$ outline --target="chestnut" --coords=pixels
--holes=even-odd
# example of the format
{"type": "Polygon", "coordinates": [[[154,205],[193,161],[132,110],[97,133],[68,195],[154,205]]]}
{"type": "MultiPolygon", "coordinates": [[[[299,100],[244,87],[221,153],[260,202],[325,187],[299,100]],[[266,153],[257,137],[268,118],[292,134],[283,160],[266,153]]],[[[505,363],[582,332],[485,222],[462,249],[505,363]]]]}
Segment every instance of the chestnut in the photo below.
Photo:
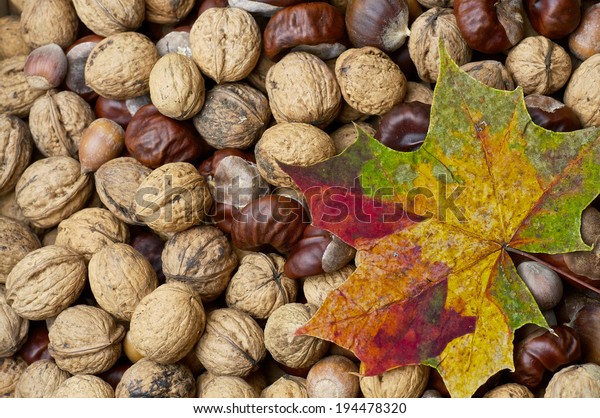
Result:
{"type": "Polygon", "coordinates": [[[600,300],[599,302],[586,304],[578,310],[570,324],[577,332],[580,339],[582,351],[582,358],[583,362],[592,362],[600,365],[600,300]]]}
{"type": "Polygon", "coordinates": [[[88,173],[96,171],[101,165],[110,160],[119,157],[124,147],[124,130],[120,125],[110,119],[102,118],[98,118],[91,123],[82,133],[79,149],[79,157],[82,173],[88,173]]]}
{"type": "Polygon", "coordinates": [[[541,35],[553,40],[563,38],[575,30],[579,24],[581,17],[581,0],[524,0],[524,7],[533,28],[541,35]]]}
{"type": "Polygon", "coordinates": [[[109,99],[99,96],[96,102],[94,110],[95,113],[98,118],[104,118],[111,119],[125,129],[131,120],[133,115],[128,108],[126,100],[121,100],[109,99]]]}
{"type": "Polygon", "coordinates": [[[87,59],[95,45],[104,38],[97,35],[89,35],[79,39],[66,50],[66,58],[68,67],[65,79],[65,84],[68,89],[80,95],[87,100],[98,97],[98,96],[85,82],[84,70],[87,59]]]}
{"type": "Polygon", "coordinates": [[[597,3],[584,10],[579,26],[570,35],[568,41],[570,51],[578,58],[583,61],[595,54],[600,53],[600,32],[599,28],[600,24],[600,4],[597,3]]]}
{"type": "Polygon", "coordinates": [[[534,123],[549,130],[557,132],[571,132],[582,128],[581,122],[576,114],[572,109],[561,102],[551,97],[537,94],[531,94],[525,97],[525,103],[528,111],[534,123]]]}
{"type": "Polygon", "coordinates": [[[385,52],[391,52],[396,50],[404,44],[410,32],[408,27],[409,15],[409,8],[405,0],[352,0],[347,7],[345,19],[348,35],[352,44],[356,47],[373,46],[385,52]]]}
{"type": "Polygon", "coordinates": [[[417,101],[398,104],[382,117],[380,124],[374,136],[377,139],[383,144],[395,150],[405,152],[413,151],[419,148],[424,141],[429,127],[430,119],[431,106],[417,101]]]}
{"type": "Polygon", "coordinates": [[[131,236],[130,245],[144,256],[150,263],[157,274],[158,279],[160,283],[164,283],[165,277],[162,268],[162,252],[164,248],[165,241],[155,234],[147,227],[135,226],[130,226],[130,234],[131,236]]]}
{"type": "Polygon", "coordinates": [[[27,364],[31,364],[39,360],[52,358],[49,353],[48,348],[49,341],[48,332],[45,322],[31,321],[27,340],[19,350],[16,355],[26,360],[27,364]]]}
{"type": "Polygon", "coordinates": [[[555,271],[544,265],[533,261],[527,261],[520,263],[517,267],[517,271],[529,289],[541,311],[551,309],[559,303],[563,295],[563,287],[561,279],[555,271]]]}
{"type": "Polygon", "coordinates": [[[224,7],[228,7],[228,0],[200,0],[199,3],[200,5],[198,11],[198,16],[202,14],[205,11],[209,9],[214,7],[218,7],[222,8],[224,7]]]}
{"type": "Polygon", "coordinates": [[[472,49],[489,54],[501,52],[517,44],[524,37],[524,13],[521,0],[454,0],[454,12],[460,32],[467,43],[472,49]]]}
{"type": "Polygon", "coordinates": [[[117,361],[115,365],[108,370],[98,375],[101,378],[109,384],[110,384],[113,389],[117,389],[116,388],[126,370],[130,368],[132,364],[129,360],[122,358],[117,361]]]}
{"type": "Polygon", "coordinates": [[[324,60],[335,58],[345,50],[347,44],[344,20],[344,16],[332,5],[322,2],[304,3],[284,8],[272,16],[265,29],[263,37],[265,54],[273,61],[278,61],[290,50],[311,52],[324,60]]]}

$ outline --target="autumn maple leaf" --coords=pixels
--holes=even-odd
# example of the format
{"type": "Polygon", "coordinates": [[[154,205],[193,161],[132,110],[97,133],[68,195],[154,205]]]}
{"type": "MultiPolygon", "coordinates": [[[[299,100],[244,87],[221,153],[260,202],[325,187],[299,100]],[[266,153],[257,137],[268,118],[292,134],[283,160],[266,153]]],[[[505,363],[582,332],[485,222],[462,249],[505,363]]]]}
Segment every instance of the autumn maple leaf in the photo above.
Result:
{"type": "Polygon", "coordinates": [[[534,124],[526,111],[521,88],[509,93],[484,86],[459,70],[442,48],[440,76],[434,94],[429,132],[420,150],[408,153],[393,151],[360,131],[356,142],[340,155],[311,167],[283,166],[307,197],[314,224],[333,232],[358,249],[357,269],[341,287],[331,293],[313,318],[298,331],[337,343],[353,351],[362,362],[361,372],[372,376],[402,365],[423,364],[437,368],[452,396],[469,396],[492,375],[503,369],[513,369],[513,341],[515,330],[527,323],[548,326],[528,289],[519,276],[508,253],[561,253],[589,249],[579,235],[581,212],[600,191],[600,129],[589,129],[568,133],[553,133],[534,124]]]}

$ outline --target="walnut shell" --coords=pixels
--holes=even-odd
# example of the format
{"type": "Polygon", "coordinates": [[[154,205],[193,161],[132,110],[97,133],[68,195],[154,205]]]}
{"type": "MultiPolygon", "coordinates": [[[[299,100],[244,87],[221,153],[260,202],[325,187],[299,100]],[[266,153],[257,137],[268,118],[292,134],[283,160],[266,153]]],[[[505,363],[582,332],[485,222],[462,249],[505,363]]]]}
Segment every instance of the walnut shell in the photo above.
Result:
{"type": "Polygon", "coordinates": [[[19,316],[7,302],[3,289],[0,289],[0,358],[13,356],[20,348],[27,339],[29,327],[29,321],[19,316]]]}
{"type": "Polygon", "coordinates": [[[557,372],[549,382],[544,395],[545,398],[600,398],[600,365],[593,363],[587,363],[585,364],[569,366],[557,372]]]}
{"type": "Polygon", "coordinates": [[[0,37],[2,41],[0,44],[0,61],[4,59],[13,57],[19,55],[28,55],[31,51],[31,49],[24,40],[20,30],[20,16],[10,15],[0,17],[0,37]]]}
{"type": "Polygon", "coordinates": [[[235,274],[230,281],[225,294],[225,300],[228,307],[235,308],[247,313],[256,319],[266,319],[274,310],[287,303],[295,302],[298,289],[298,282],[289,278],[283,273],[283,267],[286,259],[276,254],[253,253],[248,255],[243,258],[235,274]]]}
{"type": "Polygon", "coordinates": [[[288,122],[303,122],[323,128],[333,121],[339,112],[342,102],[342,96],[335,76],[323,61],[314,55],[304,52],[295,52],[285,55],[281,61],[271,67],[267,74],[265,83],[272,113],[277,123],[288,122]]]}
{"type": "Polygon", "coordinates": [[[600,96],[595,89],[589,87],[592,86],[600,85],[600,54],[595,54],[583,62],[573,73],[564,93],[564,103],[575,111],[584,127],[600,126],[600,113],[598,110],[600,107],[600,96]]]}
{"type": "Polygon", "coordinates": [[[427,385],[431,368],[423,365],[409,365],[393,369],[376,376],[360,376],[360,387],[363,394],[366,398],[414,398],[421,397],[427,385]]]}
{"type": "Polygon", "coordinates": [[[361,129],[371,136],[375,134],[376,130],[373,126],[367,123],[363,122],[356,123],[348,123],[343,125],[330,134],[330,136],[334,143],[336,151],[336,155],[340,153],[349,146],[356,141],[358,136],[357,127],[361,129]]]}
{"type": "Polygon", "coordinates": [[[423,80],[431,83],[436,82],[439,72],[439,52],[438,47],[440,36],[444,41],[444,45],[452,60],[460,66],[471,61],[472,51],[462,36],[457,24],[453,9],[436,7],[420,15],[412,24],[408,45],[410,57],[416,66],[419,77],[423,80]]]}
{"type": "Polygon", "coordinates": [[[206,98],[206,102],[200,113],[194,117],[194,125],[204,140],[210,145],[218,149],[229,148],[245,149],[253,145],[263,133],[269,122],[271,114],[267,97],[259,91],[245,84],[239,83],[230,83],[216,86],[209,91],[206,98]]]}
{"type": "Polygon", "coordinates": [[[433,90],[424,84],[410,81],[407,84],[407,92],[404,101],[406,103],[417,101],[422,103],[431,105],[433,101],[433,90]]]}
{"type": "Polygon", "coordinates": [[[179,363],[175,364],[160,364],[144,357],[126,370],[115,390],[115,396],[118,398],[185,398],[194,397],[196,390],[196,383],[192,374],[189,368],[179,363]]]}
{"type": "Polygon", "coordinates": [[[259,363],[266,354],[263,331],[253,318],[244,312],[231,308],[214,309],[208,313],[205,332],[200,338],[194,349],[196,355],[207,370],[216,375],[220,375],[244,377],[257,368],[259,363]]]}
{"type": "Polygon", "coordinates": [[[521,385],[517,383],[508,383],[496,387],[490,390],[484,394],[483,398],[534,398],[533,393],[525,386],[521,385]]]}
{"type": "Polygon", "coordinates": [[[153,171],[142,182],[137,189],[135,197],[135,215],[137,219],[143,222],[155,231],[165,233],[174,233],[182,231],[200,223],[212,204],[212,198],[206,182],[193,165],[183,162],[177,162],[163,165],[153,171]]]}
{"type": "Polygon", "coordinates": [[[42,2],[32,1],[25,1],[21,15],[21,31],[24,41],[32,48],[37,48],[44,45],[52,43],[58,44],[64,49],[73,44],[77,37],[77,33],[79,20],[75,9],[71,0],[47,0],[42,2]]]}
{"type": "Polygon", "coordinates": [[[100,307],[113,315],[119,320],[130,321],[135,308],[144,297],[156,289],[158,285],[157,274],[148,260],[139,252],[127,244],[119,243],[105,247],[92,256],[88,267],[89,283],[94,296],[100,307]]]}
{"type": "Polygon", "coordinates": [[[98,374],[111,368],[117,361],[121,353],[121,341],[126,333],[124,327],[116,323],[112,316],[102,309],[86,305],[76,305],[66,309],[58,315],[49,330],[49,341],[48,350],[60,368],[74,374],[98,374]],[[72,331],[76,329],[76,334],[72,331]]]}
{"type": "Polygon", "coordinates": [[[74,6],[81,21],[92,31],[98,35],[106,37],[121,32],[132,31],[140,27],[144,20],[145,14],[145,0],[104,0],[100,1],[94,0],[73,0],[74,6]]]}
{"type": "Polygon", "coordinates": [[[211,226],[198,226],[174,235],[165,245],[162,255],[162,266],[167,282],[182,282],[191,286],[199,295],[204,302],[215,300],[225,289],[231,277],[232,271],[237,267],[238,259],[230,243],[223,233],[218,228],[211,226]]]}
{"type": "Polygon", "coordinates": [[[543,36],[526,37],[509,51],[505,66],[517,84],[522,87],[525,94],[550,94],[559,90],[568,80],[571,74],[571,60],[568,53],[560,46],[543,36]]]}
{"type": "Polygon", "coordinates": [[[7,276],[16,264],[29,253],[37,249],[41,246],[38,238],[26,225],[11,218],[0,216],[0,284],[6,283],[7,276]]]}
{"type": "Polygon", "coordinates": [[[307,322],[315,314],[317,307],[311,304],[289,303],[279,308],[272,313],[268,319],[264,329],[265,337],[265,346],[273,358],[278,362],[288,367],[295,368],[306,368],[311,366],[324,356],[329,348],[330,342],[306,335],[296,336],[295,334],[296,330],[307,322]]]}
{"type": "Polygon", "coordinates": [[[127,157],[121,157],[109,161],[103,164],[94,174],[96,190],[102,202],[111,212],[115,216],[122,221],[132,225],[141,224],[137,219],[135,215],[135,202],[136,192],[139,186],[143,181],[152,171],[151,169],[146,167],[133,158],[127,157]]]}
{"type": "Polygon", "coordinates": [[[136,32],[124,32],[111,35],[99,42],[90,53],[85,68],[85,80],[87,85],[104,98],[122,100],[144,95],[149,93],[149,79],[152,68],[159,59],[159,55],[154,43],[144,35],[136,32]]]}
{"type": "Polygon", "coordinates": [[[204,330],[206,319],[202,303],[196,292],[185,283],[173,282],[162,285],[141,300],[134,310],[131,320],[129,333],[132,344],[141,355],[158,362],[168,364],[177,362],[187,355],[195,345],[204,330]]]}
{"type": "Polygon", "coordinates": [[[205,99],[205,93],[204,80],[197,66],[189,57],[176,53],[169,53],[158,60],[152,69],[149,80],[150,95],[153,103],[163,115],[179,120],[184,120],[193,117],[202,109],[205,99]]]}
{"type": "Polygon", "coordinates": [[[196,394],[198,398],[252,398],[256,397],[255,389],[242,378],[235,376],[221,376],[215,375],[207,371],[199,376],[197,380],[197,390],[196,394]]]}
{"type": "Polygon", "coordinates": [[[50,228],[55,226],[75,212],[84,207],[91,194],[93,186],[90,177],[81,174],[81,168],[79,162],[69,157],[64,156],[48,157],[35,162],[24,171],[15,188],[17,202],[26,218],[32,225],[42,228],[50,228]]]}
{"type": "Polygon", "coordinates": [[[342,53],[336,61],[335,74],[345,101],[359,112],[370,115],[381,115],[388,112],[395,105],[403,101],[406,94],[407,84],[406,78],[398,66],[382,51],[374,47],[365,47],[361,48],[351,48],[342,53]]]}
{"type": "Polygon", "coordinates": [[[14,397],[16,386],[22,375],[28,365],[21,357],[7,357],[5,358],[0,358],[0,398],[10,398],[14,397]]]}
{"type": "Polygon", "coordinates": [[[36,361],[27,367],[22,374],[16,386],[14,396],[17,398],[51,398],[58,387],[63,382],[71,376],[68,372],[63,370],[52,360],[45,359],[36,361]]]}
{"type": "Polygon", "coordinates": [[[90,375],[78,375],[69,378],[60,384],[54,393],[52,397],[57,398],[114,398],[114,390],[107,382],[96,376],[90,375]]]}
{"type": "Polygon", "coordinates": [[[201,14],[193,25],[190,34],[190,45],[192,52],[192,57],[202,72],[218,83],[239,81],[249,75],[257,63],[261,52],[261,32],[252,15],[242,9],[234,8],[210,8],[201,14]]]}
{"type": "Polygon", "coordinates": [[[0,215],[20,222],[25,225],[29,226],[34,233],[42,232],[42,228],[33,227],[24,216],[21,209],[18,205],[16,199],[16,194],[13,189],[13,191],[7,194],[0,196],[0,215]]]}
{"type": "Polygon", "coordinates": [[[26,55],[19,55],[11,58],[0,60],[0,113],[6,113],[21,117],[26,117],[29,113],[34,101],[45,92],[42,90],[37,90],[31,87],[27,81],[24,72],[24,67],[27,57],[26,55]]]}
{"type": "Polygon", "coordinates": [[[303,292],[308,303],[318,306],[321,306],[330,292],[336,289],[347,280],[347,278],[354,272],[354,266],[348,265],[338,270],[333,272],[305,277],[303,284],[303,292]]]}
{"type": "Polygon", "coordinates": [[[255,154],[260,175],[273,185],[283,187],[297,187],[291,177],[281,169],[278,162],[298,166],[309,166],[328,159],[336,154],[335,145],[330,137],[323,131],[311,125],[304,123],[280,123],[266,130],[256,145],[255,154]]]}
{"type": "Polygon", "coordinates": [[[83,257],[69,249],[52,245],[40,248],[29,253],[14,266],[7,278],[6,285],[6,297],[9,304],[21,317],[33,320],[43,320],[57,315],[73,303],[81,293],[85,284],[87,270],[83,257]]]}
{"type": "Polygon", "coordinates": [[[171,24],[176,23],[186,17],[193,7],[196,0],[179,0],[175,2],[170,0],[145,0],[146,7],[145,18],[148,22],[163,24],[171,24]]]}
{"type": "Polygon", "coordinates": [[[493,60],[484,60],[467,63],[461,66],[460,69],[464,71],[472,77],[484,84],[495,89],[508,90],[512,90],[516,87],[510,74],[506,68],[501,62],[493,60]]]}
{"type": "Polygon", "coordinates": [[[31,134],[26,124],[16,116],[0,114],[0,150],[3,150],[0,154],[0,195],[6,194],[13,190],[20,176],[29,164],[33,148],[31,134]]]}
{"type": "Polygon", "coordinates": [[[79,146],[83,132],[95,118],[94,114],[89,104],[77,94],[69,91],[63,91],[49,90],[45,95],[40,97],[34,102],[29,114],[29,124],[32,136],[37,148],[45,156],[70,156],[78,160],[79,146]]]}
{"type": "Polygon", "coordinates": [[[261,398],[308,398],[308,394],[306,386],[306,379],[301,377],[293,376],[285,374],[261,392],[261,398]]]}

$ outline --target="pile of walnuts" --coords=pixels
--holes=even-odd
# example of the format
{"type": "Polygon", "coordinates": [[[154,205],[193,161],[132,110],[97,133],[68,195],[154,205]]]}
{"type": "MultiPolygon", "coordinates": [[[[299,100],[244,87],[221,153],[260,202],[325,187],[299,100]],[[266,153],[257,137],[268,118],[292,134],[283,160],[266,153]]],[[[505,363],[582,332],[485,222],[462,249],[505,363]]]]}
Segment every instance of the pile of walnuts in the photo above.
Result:
{"type": "MultiPolygon", "coordinates": [[[[483,0],[339,0],[324,2],[257,0],[105,0],[7,0],[9,14],[0,18],[0,375],[0,397],[440,397],[448,394],[438,374],[426,366],[405,366],[374,377],[358,377],[359,361],[349,350],[310,336],[296,336],[294,332],[311,318],[328,295],[354,272],[355,250],[327,231],[312,226],[304,197],[279,163],[309,166],[339,154],[356,138],[356,125],[397,151],[418,149],[427,131],[439,60],[438,41],[441,37],[452,59],[479,81],[500,90],[522,86],[533,122],[552,130],[565,131],[600,125],[600,4],[594,1],[558,0],[546,9],[534,0],[498,0],[491,9],[483,0]]],[[[496,375],[475,395],[491,397],[600,397],[600,298],[565,286],[553,271],[522,263],[519,270],[556,332],[524,328],[515,345],[515,372],[496,375]]],[[[560,259],[569,269],[592,280],[600,279],[596,253],[569,254],[560,259]]],[[[591,207],[583,214],[584,240],[591,245],[600,238],[600,212],[591,207]]]]}

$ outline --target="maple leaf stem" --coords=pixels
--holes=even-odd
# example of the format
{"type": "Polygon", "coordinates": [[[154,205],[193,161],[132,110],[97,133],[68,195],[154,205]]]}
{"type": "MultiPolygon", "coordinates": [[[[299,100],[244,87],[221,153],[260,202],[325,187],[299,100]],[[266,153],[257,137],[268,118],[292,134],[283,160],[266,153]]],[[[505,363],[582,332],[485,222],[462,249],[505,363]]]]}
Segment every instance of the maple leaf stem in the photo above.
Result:
{"type": "Polygon", "coordinates": [[[502,246],[506,251],[514,253],[533,261],[537,262],[553,270],[559,274],[564,276],[576,283],[595,293],[600,294],[600,290],[582,280],[570,273],[529,253],[513,248],[507,245],[502,246]]]}

